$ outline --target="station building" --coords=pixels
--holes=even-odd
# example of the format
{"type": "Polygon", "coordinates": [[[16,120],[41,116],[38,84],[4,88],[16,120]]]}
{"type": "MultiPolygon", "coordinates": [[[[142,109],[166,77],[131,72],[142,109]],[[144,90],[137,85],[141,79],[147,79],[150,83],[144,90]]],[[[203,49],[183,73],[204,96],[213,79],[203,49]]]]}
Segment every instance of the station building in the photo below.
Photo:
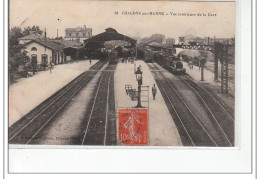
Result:
{"type": "Polygon", "coordinates": [[[49,40],[43,39],[38,39],[36,40],[32,40],[24,44],[25,49],[28,53],[27,55],[29,56],[32,61],[36,61],[37,63],[37,65],[46,64],[50,64],[50,61],[54,64],[64,63],[65,58],[64,51],[63,53],[64,46],[60,44],[53,42],[49,40]]]}

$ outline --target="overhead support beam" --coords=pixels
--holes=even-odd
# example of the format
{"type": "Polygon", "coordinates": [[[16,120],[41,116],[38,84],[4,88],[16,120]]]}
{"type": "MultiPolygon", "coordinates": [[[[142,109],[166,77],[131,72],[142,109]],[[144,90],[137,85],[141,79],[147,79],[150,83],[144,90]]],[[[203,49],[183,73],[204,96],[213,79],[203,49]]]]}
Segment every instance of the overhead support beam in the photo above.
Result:
{"type": "MultiPolygon", "coordinates": [[[[215,62],[214,67],[214,78],[217,82],[218,80],[218,61],[222,62],[221,63],[221,92],[227,94],[228,94],[228,52],[229,42],[226,43],[228,44],[218,43],[220,42],[215,42],[215,37],[214,40],[214,45],[187,45],[183,44],[177,45],[173,45],[173,48],[179,48],[193,50],[198,50],[209,51],[213,53],[214,53],[214,58],[215,62]]],[[[208,38],[208,42],[209,44],[209,40],[208,38]]]]}

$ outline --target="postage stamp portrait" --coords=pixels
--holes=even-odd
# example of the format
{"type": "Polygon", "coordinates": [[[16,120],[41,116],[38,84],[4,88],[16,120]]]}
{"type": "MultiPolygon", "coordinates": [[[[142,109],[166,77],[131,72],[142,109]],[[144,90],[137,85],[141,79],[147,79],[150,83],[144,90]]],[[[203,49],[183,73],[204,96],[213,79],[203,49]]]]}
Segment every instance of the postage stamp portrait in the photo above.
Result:
{"type": "Polygon", "coordinates": [[[131,108],[129,109],[118,109],[118,140],[120,140],[123,144],[128,145],[148,145],[148,109],[135,109],[131,108]]]}

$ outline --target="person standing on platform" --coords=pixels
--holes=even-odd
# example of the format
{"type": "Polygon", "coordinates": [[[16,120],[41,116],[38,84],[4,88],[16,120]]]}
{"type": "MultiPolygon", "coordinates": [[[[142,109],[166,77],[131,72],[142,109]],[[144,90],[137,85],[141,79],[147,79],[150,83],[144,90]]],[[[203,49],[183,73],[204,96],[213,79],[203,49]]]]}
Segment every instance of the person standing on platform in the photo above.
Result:
{"type": "Polygon", "coordinates": [[[192,60],[190,60],[189,63],[189,68],[192,69],[192,60]]]}
{"type": "Polygon", "coordinates": [[[52,62],[50,60],[50,74],[52,74],[52,70],[53,66],[52,62]]]}
{"type": "Polygon", "coordinates": [[[89,62],[91,66],[91,59],[89,59],[89,62]]]}
{"type": "Polygon", "coordinates": [[[154,99],[155,101],[156,92],[157,94],[157,89],[155,85],[155,83],[152,88],[153,101],[154,99]]]}

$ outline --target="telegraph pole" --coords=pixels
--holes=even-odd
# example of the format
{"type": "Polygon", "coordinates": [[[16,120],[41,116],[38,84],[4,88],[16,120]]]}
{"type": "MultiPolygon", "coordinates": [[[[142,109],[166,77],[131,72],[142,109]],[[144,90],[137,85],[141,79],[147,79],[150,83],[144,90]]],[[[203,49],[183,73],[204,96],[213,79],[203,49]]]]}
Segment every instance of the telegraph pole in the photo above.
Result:
{"type": "Polygon", "coordinates": [[[221,71],[221,92],[227,94],[228,94],[228,51],[229,41],[227,41],[227,45],[223,45],[222,53],[221,57],[222,55],[221,71]]]}
{"type": "Polygon", "coordinates": [[[214,38],[214,51],[215,49],[214,58],[214,80],[217,81],[218,81],[218,64],[219,52],[220,48],[219,50],[219,46],[220,45],[216,44],[215,35],[214,38]]]}
{"type": "Polygon", "coordinates": [[[77,64],[79,60],[78,57],[79,46],[79,42],[77,40],[77,64]]]}

